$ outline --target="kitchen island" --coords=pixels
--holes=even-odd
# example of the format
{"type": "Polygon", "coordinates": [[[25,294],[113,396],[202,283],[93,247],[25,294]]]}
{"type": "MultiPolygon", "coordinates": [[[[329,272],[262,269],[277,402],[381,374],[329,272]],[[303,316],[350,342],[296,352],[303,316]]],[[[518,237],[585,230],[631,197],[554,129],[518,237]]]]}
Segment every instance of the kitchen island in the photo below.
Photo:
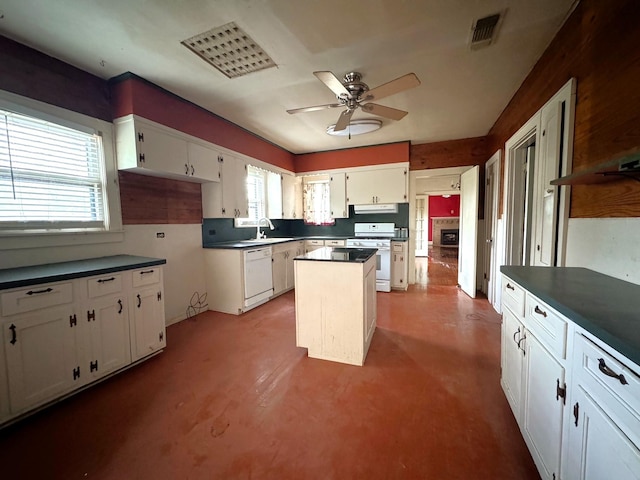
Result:
{"type": "Polygon", "coordinates": [[[376,325],[376,249],[337,248],[325,247],[294,258],[295,274],[296,346],[307,348],[309,357],[363,366],[376,325]]]}

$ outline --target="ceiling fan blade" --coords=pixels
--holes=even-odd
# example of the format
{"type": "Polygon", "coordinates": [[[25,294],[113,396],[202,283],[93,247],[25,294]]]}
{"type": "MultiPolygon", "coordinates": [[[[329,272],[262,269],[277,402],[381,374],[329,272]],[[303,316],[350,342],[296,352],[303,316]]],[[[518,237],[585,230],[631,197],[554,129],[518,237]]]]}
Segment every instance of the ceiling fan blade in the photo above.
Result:
{"type": "Polygon", "coordinates": [[[400,120],[409,113],[409,112],[401,110],[376,104],[372,103],[368,103],[361,106],[362,110],[368,113],[392,119],[393,120],[400,120]]]}
{"type": "Polygon", "coordinates": [[[342,107],[344,105],[339,103],[335,103],[333,104],[329,104],[313,106],[287,110],[287,113],[292,114],[307,112],[322,110],[326,109],[342,107]]]}
{"type": "Polygon", "coordinates": [[[340,131],[346,129],[350,122],[350,120],[354,112],[353,110],[346,110],[341,113],[341,114],[333,130],[336,131],[340,131]]]}
{"type": "Polygon", "coordinates": [[[312,73],[329,88],[333,91],[336,96],[345,95],[350,96],[349,92],[342,83],[332,72],[328,71],[317,71],[312,73]]]}
{"type": "Polygon", "coordinates": [[[417,76],[413,73],[410,73],[403,76],[379,86],[368,91],[364,94],[361,100],[366,101],[377,100],[403,91],[412,88],[419,86],[421,83],[417,76]]]}

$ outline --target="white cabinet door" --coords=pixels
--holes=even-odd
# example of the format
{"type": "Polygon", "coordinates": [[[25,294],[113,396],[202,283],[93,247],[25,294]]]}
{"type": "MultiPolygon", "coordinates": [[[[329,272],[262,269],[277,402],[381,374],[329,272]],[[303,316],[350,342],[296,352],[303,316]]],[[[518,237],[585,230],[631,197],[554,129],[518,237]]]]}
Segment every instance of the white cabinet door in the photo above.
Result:
{"type": "Polygon", "coordinates": [[[247,173],[246,163],[242,159],[227,155],[220,155],[218,158],[220,169],[220,183],[206,183],[202,185],[203,216],[206,218],[248,218],[247,173]]]}
{"type": "Polygon", "coordinates": [[[166,346],[165,331],[164,306],[162,299],[162,290],[161,285],[157,284],[146,287],[136,289],[133,293],[132,301],[130,310],[131,314],[130,322],[132,359],[134,361],[146,356],[166,346]]]}
{"type": "Polygon", "coordinates": [[[375,262],[364,274],[364,341],[367,346],[370,342],[376,326],[377,314],[376,275],[375,262]]]}
{"type": "Polygon", "coordinates": [[[184,139],[147,124],[136,122],[136,137],[138,144],[138,152],[143,155],[141,164],[144,168],[159,172],[163,172],[180,176],[186,176],[186,165],[188,162],[187,141],[184,139]]]}
{"type": "Polygon", "coordinates": [[[269,171],[266,172],[267,204],[267,210],[266,214],[269,219],[283,219],[283,188],[282,175],[269,171]]]}
{"type": "Polygon", "coordinates": [[[272,272],[274,296],[281,293],[287,289],[287,255],[288,251],[284,245],[272,246],[272,272]]]}
{"type": "Polygon", "coordinates": [[[330,177],[330,200],[331,218],[348,218],[349,214],[348,210],[346,194],[346,173],[333,173],[330,177]]]}
{"type": "Polygon", "coordinates": [[[302,194],[302,178],[293,175],[283,174],[282,177],[282,187],[283,219],[303,219],[302,194]]]}
{"type": "Polygon", "coordinates": [[[86,367],[93,378],[98,378],[125,366],[131,362],[130,329],[128,314],[128,299],[123,293],[119,295],[95,300],[90,304],[90,308],[86,313],[86,319],[89,330],[88,335],[89,347],[88,358],[85,358],[86,367]]]}
{"type": "Polygon", "coordinates": [[[543,478],[550,480],[560,477],[560,460],[563,417],[565,405],[565,396],[558,395],[558,386],[565,389],[565,372],[563,367],[540,343],[531,333],[527,331],[525,342],[524,398],[521,427],[527,444],[538,469],[543,478]]]}
{"type": "Polygon", "coordinates": [[[564,477],[571,480],[598,480],[605,479],[628,480],[640,480],[640,451],[637,445],[633,444],[625,434],[597,403],[579,386],[572,393],[573,414],[569,428],[568,463],[564,477]]]}
{"type": "Polygon", "coordinates": [[[522,388],[524,340],[525,336],[524,326],[508,308],[503,308],[501,352],[501,384],[515,417],[519,424],[521,423],[522,409],[522,388]]]}
{"type": "Polygon", "coordinates": [[[88,375],[88,369],[82,369],[77,360],[77,334],[79,318],[75,314],[71,306],[63,306],[17,315],[3,323],[3,329],[10,398],[10,407],[12,414],[18,413],[41,404],[73,389],[82,382],[82,375],[88,375]]]}
{"type": "Polygon", "coordinates": [[[376,169],[357,171],[351,172],[347,174],[346,188],[347,194],[347,203],[356,205],[361,204],[390,203],[400,203],[407,202],[407,169],[403,167],[398,168],[376,169]]]}
{"type": "Polygon", "coordinates": [[[200,144],[188,142],[188,165],[185,165],[185,174],[190,177],[203,181],[220,182],[220,168],[218,160],[219,152],[216,150],[200,144]]]}

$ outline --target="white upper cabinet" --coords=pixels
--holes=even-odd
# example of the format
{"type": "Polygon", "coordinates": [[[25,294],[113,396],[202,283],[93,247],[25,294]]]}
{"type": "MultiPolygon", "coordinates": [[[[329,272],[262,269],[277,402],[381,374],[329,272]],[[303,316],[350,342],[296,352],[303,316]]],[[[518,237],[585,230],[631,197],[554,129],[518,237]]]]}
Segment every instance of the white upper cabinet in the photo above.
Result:
{"type": "Polygon", "coordinates": [[[302,184],[302,177],[297,177],[293,175],[283,174],[282,177],[282,205],[283,209],[282,216],[283,219],[303,219],[302,184]]]}
{"type": "Polygon", "coordinates": [[[228,155],[219,155],[220,175],[220,183],[206,183],[202,185],[203,216],[206,218],[248,218],[247,176],[247,163],[241,158],[228,155]]]}
{"type": "Polygon", "coordinates": [[[330,175],[330,196],[331,218],[349,218],[346,194],[346,173],[334,173],[330,175]]]}
{"type": "Polygon", "coordinates": [[[361,170],[349,172],[346,176],[346,181],[347,203],[353,205],[383,203],[402,203],[407,202],[408,180],[408,170],[406,166],[399,167],[361,170]]]}
{"type": "Polygon", "coordinates": [[[114,120],[116,140],[116,150],[119,169],[149,175],[190,181],[199,183],[213,181],[219,181],[218,173],[217,152],[212,148],[208,148],[203,141],[195,141],[193,137],[181,132],[133,115],[127,116],[114,120]]]}

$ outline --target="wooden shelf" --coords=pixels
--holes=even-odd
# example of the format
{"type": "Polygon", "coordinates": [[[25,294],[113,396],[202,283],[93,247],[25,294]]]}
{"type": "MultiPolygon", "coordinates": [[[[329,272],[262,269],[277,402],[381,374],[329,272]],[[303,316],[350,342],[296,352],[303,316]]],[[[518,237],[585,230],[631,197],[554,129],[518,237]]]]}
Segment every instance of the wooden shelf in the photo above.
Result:
{"type": "Polygon", "coordinates": [[[632,178],[640,182],[640,149],[636,148],[617,155],[615,159],[607,161],[592,167],[551,181],[551,185],[576,185],[599,184],[619,180],[623,178],[632,178]]]}

